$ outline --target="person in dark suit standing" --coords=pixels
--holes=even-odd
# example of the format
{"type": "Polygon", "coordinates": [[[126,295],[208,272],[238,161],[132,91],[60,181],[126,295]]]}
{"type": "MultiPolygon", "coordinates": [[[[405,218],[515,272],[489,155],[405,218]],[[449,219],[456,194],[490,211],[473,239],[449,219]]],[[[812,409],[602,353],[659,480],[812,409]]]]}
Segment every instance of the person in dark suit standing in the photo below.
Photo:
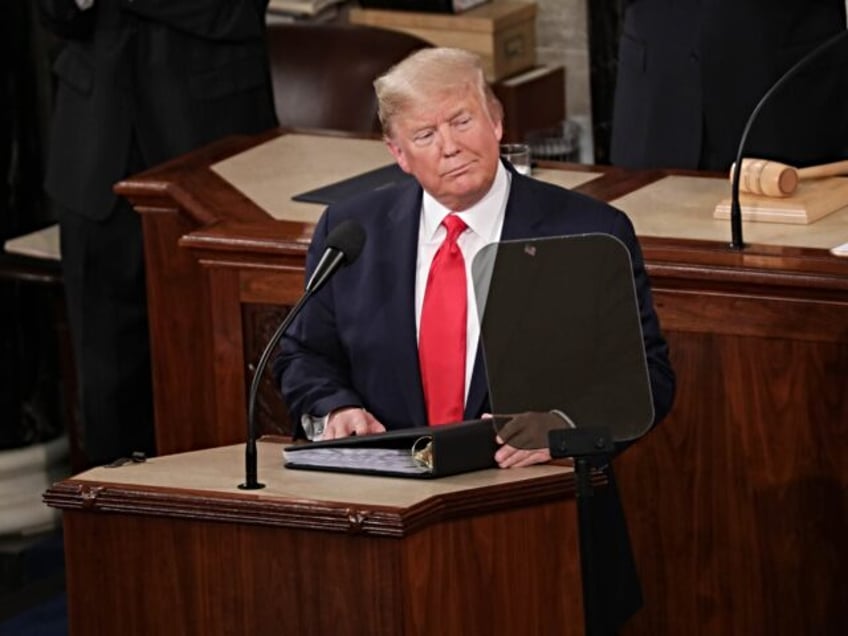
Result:
{"type": "MultiPolygon", "coordinates": [[[[743,129],[756,104],[780,76],[809,51],[846,28],[845,0],[625,0],[613,118],[611,163],[631,168],[680,168],[726,170],[735,159],[743,129]]],[[[848,47],[843,44],[828,51],[803,72],[790,80],[764,107],[749,136],[746,155],[771,159],[798,166],[842,159],[848,151],[848,72],[848,47]]]]}
{"type": "Polygon", "coordinates": [[[55,61],[56,88],[45,188],[58,207],[64,277],[72,339],[77,363],[84,451],[91,463],[103,463],[136,451],[155,453],[143,246],[140,219],[128,203],[113,194],[113,184],[125,177],[229,134],[261,132],[275,126],[264,34],[264,18],[268,0],[182,0],[174,3],[149,0],[39,0],[43,24],[66,43],[55,61]]]}
{"type": "MultiPolygon", "coordinates": [[[[307,278],[316,267],[329,232],[341,222],[353,218],[363,226],[368,240],[356,262],[340,272],[310,300],[284,340],[274,367],[292,416],[310,439],[330,439],[419,425],[432,425],[479,417],[490,410],[482,358],[478,354],[479,329],[469,270],[474,256],[484,245],[508,239],[599,233],[615,236],[627,245],[632,261],[657,422],[669,411],[674,395],[674,376],[653,304],[639,245],[628,217],[605,203],[522,175],[500,160],[499,143],[502,133],[502,110],[483,77],[479,57],[457,49],[431,48],[412,54],[375,82],[385,142],[400,167],[416,180],[375,191],[329,206],[317,224],[307,258],[307,278]]],[[[548,449],[514,448],[505,444],[495,457],[502,467],[522,466],[550,460],[548,449]]]]}

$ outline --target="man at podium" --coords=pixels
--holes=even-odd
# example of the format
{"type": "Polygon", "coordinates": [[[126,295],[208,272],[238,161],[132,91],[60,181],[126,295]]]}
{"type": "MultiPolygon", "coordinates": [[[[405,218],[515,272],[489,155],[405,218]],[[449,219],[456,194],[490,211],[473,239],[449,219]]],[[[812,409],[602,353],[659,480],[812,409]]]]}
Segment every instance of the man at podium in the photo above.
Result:
{"type": "MultiPolygon", "coordinates": [[[[649,281],[631,222],[623,213],[600,201],[521,175],[498,156],[502,132],[502,108],[486,83],[478,56],[458,49],[428,48],[411,55],[374,82],[385,142],[400,167],[417,181],[372,191],[329,206],[317,224],[307,259],[307,280],[318,264],[329,232],[341,222],[354,218],[364,229],[367,237],[360,257],[313,296],[283,340],[274,369],[298,431],[310,439],[333,439],[413,426],[436,425],[480,417],[491,410],[479,342],[480,330],[470,270],[473,258],[483,246],[503,240],[596,233],[613,235],[627,247],[632,263],[656,422],[669,412],[676,383],[652,300],[649,281]]],[[[501,467],[523,466],[550,460],[548,449],[519,449],[506,445],[495,457],[501,467]]]]}

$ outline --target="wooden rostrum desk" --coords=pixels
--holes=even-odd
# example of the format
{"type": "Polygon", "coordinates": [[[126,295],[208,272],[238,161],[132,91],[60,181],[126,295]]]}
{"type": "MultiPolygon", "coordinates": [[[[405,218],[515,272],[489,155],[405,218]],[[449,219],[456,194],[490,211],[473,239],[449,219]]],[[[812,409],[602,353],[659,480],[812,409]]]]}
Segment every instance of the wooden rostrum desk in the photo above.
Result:
{"type": "Polygon", "coordinates": [[[540,466],[522,471],[487,470],[435,480],[413,480],[283,469],[280,443],[264,441],[258,443],[260,475],[266,489],[245,492],[236,487],[243,479],[243,444],[159,457],[114,468],[96,468],[53,486],[44,497],[50,505],[63,509],[70,636],[117,634],[135,636],[191,634],[263,636],[273,634],[376,636],[486,634],[579,635],[583,633],[574,482],[570,467],[540,466]]]}
{"type": "MultiPolygon", "coordinates": [[[[835,258],[826,249],[848,240],[848,210],[843,209],[809,226],[745,223],[745,239],[752,245],[742,253],[729,250],[729,224],[712,219],[713,205],[729,191],[723,175],[640,171],[549,163],[535,175],[613,203],[630,214],[640,237],[660,317],[678,379],[676,404],[666,421],[615,461],[645,594],[645,608],[628,624],[625,634],[717,634],[836,633],[844,623],[846,498],[848,475],[848,259],[835,258]]],[[[322,206],[290,202],[291,195],[392,162],[380,141],[271,133],[260,137],[228,139],[131,178],[117,186],[142,215],[145,236],[158,448],[164,454],[237,443],[245,438],[245,397],[253,363],[284,313],[302,293],[305,251],[322,206]]],[[[288,433],[287,415],[275,388],[266,378],[259,401],[260,429],[266,433],[288,433]]]]}

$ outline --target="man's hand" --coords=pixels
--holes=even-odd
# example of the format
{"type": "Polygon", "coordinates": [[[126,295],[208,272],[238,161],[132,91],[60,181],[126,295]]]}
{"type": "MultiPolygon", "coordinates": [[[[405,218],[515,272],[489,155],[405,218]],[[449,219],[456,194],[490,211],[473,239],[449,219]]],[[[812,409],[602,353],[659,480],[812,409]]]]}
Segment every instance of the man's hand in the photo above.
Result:
{"type": "MultiPolygon", "coordinates": [[[[546,448],[529,450],[523,449],[518,449],[509,445],[503,445],[495,454],[495,460],[500,468],[514,468],[549,462],[551,459],[550,451],[546,448]]],[[[498,435],[497,442],[503,444],[503,440],[498,435]]]]}
{"type": "Polygon", "coordinates": [[[332,412],[329,417],[321,439],[326,440],[338,439],[354,435],[364,435],[385,432],[385,427],[365,409],[357,407],[347,407],[332,412]]]}
{"type": "Polygon", "coordinates": [[[548,445],[548,431],[573,426],[570,420],[563,413],[555,412],[526,412],[508,416],[498,416],[499,421],[506,419],[498,428],[497,443],[504,445],[495,453],[495,460],[501,468],[523,467],[550,461],[551,457],[548,445]]]}

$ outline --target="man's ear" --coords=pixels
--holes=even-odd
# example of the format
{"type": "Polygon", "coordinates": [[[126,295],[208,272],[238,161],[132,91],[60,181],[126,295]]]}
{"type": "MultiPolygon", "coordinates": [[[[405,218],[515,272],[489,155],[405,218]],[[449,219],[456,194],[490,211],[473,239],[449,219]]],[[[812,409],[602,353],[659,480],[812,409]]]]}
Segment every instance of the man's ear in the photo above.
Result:
{"type": "Polygon", "coordinates": [[[401,169],[406,173],[410,173],[409,166],[402,148],[391,139],[387,137],[383,139],[390,152],[401,169]]]}
{"type": "Polygon", "coordinates": [[[503,125],[504,113],[502,104],[495,96],[490,94],[489,99],[486,103],[486,111],[488,114],[493,127],[494,134],[498,142],[502,141],[503,131],[503,125]]]}
{"type": "Polygon", "coordinates": [[[494,132],[499,144],[502,139],[503,133],[503,122],[500,118],[493,122],[494,126],[494,132]]]}

